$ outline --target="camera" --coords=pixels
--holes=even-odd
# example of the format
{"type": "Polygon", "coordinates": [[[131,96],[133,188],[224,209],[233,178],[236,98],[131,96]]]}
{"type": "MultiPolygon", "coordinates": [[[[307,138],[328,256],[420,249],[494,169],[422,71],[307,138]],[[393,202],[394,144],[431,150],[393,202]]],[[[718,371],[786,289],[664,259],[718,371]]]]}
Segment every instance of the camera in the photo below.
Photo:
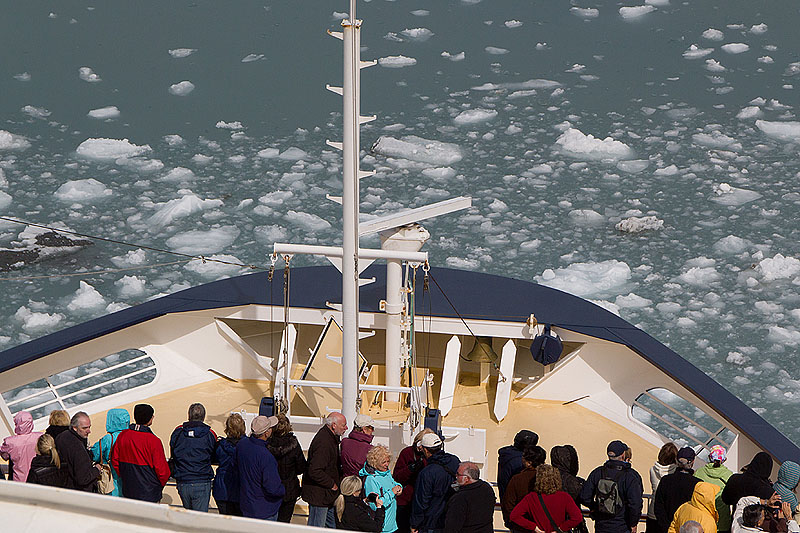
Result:
{"type": "Polygon", "coordinates": [[[378,497],[377,493],[371,492],[373,493],[368,494],[365,501],[369,503],[375,504],[378,497]]]}

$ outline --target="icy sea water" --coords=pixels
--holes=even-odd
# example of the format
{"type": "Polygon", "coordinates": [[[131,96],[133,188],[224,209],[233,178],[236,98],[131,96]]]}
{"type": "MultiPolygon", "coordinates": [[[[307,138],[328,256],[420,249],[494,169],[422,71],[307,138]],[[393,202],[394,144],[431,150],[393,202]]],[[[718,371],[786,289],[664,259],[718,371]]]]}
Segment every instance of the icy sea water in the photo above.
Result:
{"type": "MultiPolygon", "coordinates": [[[[796,1],[687,2],[651,0],[647,3],[375,0],[361,4],[363,59],[380,59],[380,65],[363,71],[363,113],[379,117],[363,129],[364,167],[378,172],[362,182],[362,211],[366,218],[463,194],[475,198],[470,212],[425,222],[433,237],[427,247],[435,263],[538,281],[590,298],[646,330],[725,385],[796,442],[800,434],[792,416],[800,402],[797,347],[800,343],[800,190],[800,125],[796,116],[800,81],[800,39],[796,30],[800,8],[796,1]],[[446,143],[437,153],[412,153],[399,141],[409,136],[446,143]],[[368,147],[385,135],[375,154],[368,147]]],[[[319,244],[338,243],[339,207],[324,198],[341,190],[341,156],[323,143],[341,138],[341,102],[323,86],[341,83],[341,45],[324,32],[337,29],[347,2],[11,2],[4,0],[0,28],[0,208],[4,215],[155,247],[266,266],[269,245],[276,240],[319,244]]],[[[176,261],[174,256],[100,242],[85,250],[2,275],[7,278],[87,272],[87,276],[2,281],[0,348],[6,348],[116,309],[244,270],[200,262],[102,274],[88,272],[176,261]]],[[[25,239],[24,227],[0,222],[0,246],[25,239]]]]}

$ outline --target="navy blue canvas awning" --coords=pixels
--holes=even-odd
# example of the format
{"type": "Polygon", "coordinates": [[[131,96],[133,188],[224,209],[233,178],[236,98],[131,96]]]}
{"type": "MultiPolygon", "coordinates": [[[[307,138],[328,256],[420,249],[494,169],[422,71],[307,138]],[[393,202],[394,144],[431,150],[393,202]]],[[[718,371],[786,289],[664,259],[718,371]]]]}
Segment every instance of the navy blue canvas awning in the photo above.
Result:
{"type": "MultiPolygon", "coordinates": [[[[578,297],[538,284],[494,275],[443,268],[431,268],[428,292],[422,291],[423,273],[417,272],[416,312],[419,314],[468,319],[524,322],[533,313],[540,323],[546,323],[598,338],[626,345],[698,396],[732,424],[779,461],[800,459],[800,449],[739,399],[703,372],[651,336],[604,309],[578,297]]],[[[283,272],[278,270],[270,283],[266,273],[251,274],[217,281],[179,292],[83,323],[12,348],[0,353],[0,373],[7,370],[70,347],[166,314],[254,304],[283,305],[283,272]]],[[[341,275],[334,267],[315,266],[291,269],[290,305],[294,307],[328,309],[326,302],[341,302],[341,275]]],[[[373,265],[362,274],[363,278],[376,277],[376,282],[362,287],[360,291],[361,311],[378,313],[380,300],[385,298],[385,267],[373,265]]]]}

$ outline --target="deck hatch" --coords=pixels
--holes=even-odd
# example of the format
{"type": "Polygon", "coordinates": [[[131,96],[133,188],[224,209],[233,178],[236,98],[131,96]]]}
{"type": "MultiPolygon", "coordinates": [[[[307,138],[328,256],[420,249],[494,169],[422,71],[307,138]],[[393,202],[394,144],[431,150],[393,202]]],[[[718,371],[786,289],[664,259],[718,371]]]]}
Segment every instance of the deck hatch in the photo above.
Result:
{"type": "Polygon", "coordinates": [[[144,351],[137,349],[127,349],[103,357],[96,360],[4,392],[2,396],[12,414],[25,410],[29,411],[35,420],[46,417],[53,409],[69,409],[106,396],[150,383],[155,379],[157,371],[155,361],[144,351]]]}

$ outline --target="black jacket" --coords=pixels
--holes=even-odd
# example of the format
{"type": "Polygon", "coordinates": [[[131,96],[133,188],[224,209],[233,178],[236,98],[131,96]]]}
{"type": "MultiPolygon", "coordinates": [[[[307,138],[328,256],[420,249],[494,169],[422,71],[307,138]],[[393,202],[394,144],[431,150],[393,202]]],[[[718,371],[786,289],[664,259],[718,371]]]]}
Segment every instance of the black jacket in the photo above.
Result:
{"type": "Polygon", "coordinates": [[[324,507],[331,507],[339,493],[338,486],[341,480],[341,467],[339,455],[339,439],[328,426],[324,425],[317,433],[309,446],[308,453],[307,473],[303,476],[301,493],[304,500],[310,505],[324,507]],[[332,489],[335,484],[338,489],[332,489]]]}
{"type": "Polygon", "coordinates": [[[592,517],[595,522],[595,533],[627,533],[638,523],[642,509],[643,484],[639,473],[633,469],[629,463],[617,460],[609,460],[602,466],[595,469],[591,472],[583,486],[580,496],[581,503],[587,506],[592,512],[592,517]],[[597,514],[594,502],[594,495],[598,482],[601,478],[612,479],[616,481],[623,503],[621,511],[617,515],[610,517],[597,514]]]}
{"type": "Polygon", "coordinates": [[[664,476],[660,481],[655,494],[654,503],[654,512],[659,530],[663,533],[667,532],[677,510],[683,503],[690,501],[695,485],[702,480],[693,476],[694,470],[684,470],[680,469],[675,472],[664,476]]]}
{"type": "Polygon", "coordinates": [[[171,456],[170,467],[172,476],[180,483],[187,483],[211,481],[214,477],[214,472],[211,465],[217,442],[217,436],[209,426],[199,421],[187,421],[174,429],[170,439],[170,448],[171,456]]]}
{"type": "Polygon", "coordinates": [[[773,494],[774,490],[769,479],[772,469],[773,461],[770,455],[765,452],[760,452],[755,455],[753,459],[747,467],[744,473],[732,475],[728,480],[721,494],[721,499],[724,503],[735,507],[739,499],[744,496],[757,496],[763,499],[767,499],[773,494]]]}
{"type": "Polygon", "coordinates": [[[453,493],[451,486],[455,481],[455,476],[460,463],[458,457],[440,450],[428,458],[427,465],[420,472],[416,480],[410,522],[412,528],[421,530],[440,529],[444,528],[445,510],[446,502],[453,493]]]}
{"type": "Polygon", "coordinates": [[[505,490],[512,477],[523,470],[522,451],[513,446],[506,446],[498,449],[498,458],[497,481],[500,499],[502,500],[505,490]]]}
{"type": "Polygon", "coordinates": [[[65,487],[67,483],[67,472],[55,466],[51,461],[50,456],[37,455],[32,460],[26,483],[31,483],[49,486],[60,487],[65,487]]]}
{"type": "Polygon", "coordinates": [[[562,490],[571,496],[578,506],[580,506],[580,492],[586,480],[577,476],[579,469],[579,465],[577,452],[573,446],[569,445],[553,447],[550,452],[551,465],[560,471],[562,483],[562,490]]]}
{"type": "Polygon", "coordinates": [[[373,511],[359,496],[344,496],[345,503],[341,521],[336,514],[336,528],[339,529],[377,533],[382,531],[385,514],[385,508],[381,507],[373,511]]]}
{"type": "Polygon", "coordinates": [[[87,439],[80,436],[71,428],[60,433],[55,440],[56,447],[61,463],[61,469],[65,471],[67,478],[65,487],[90,492],[95,492],[97,482],[101,476],[98,469],[94,467],[88,446],[87,439]]]}
{"type": "Polygon", "coordinates": [[[296,501],[300,495],[301,490],[298,476],[305,474],[307,470],[307,462],[300,445],[296,437],[292,432],[281,436],[271,436],[267,442],[267,448],[274,456],[278,464],[278,470],[280,478],[286,490],[284,501],[296,501]]]}
{"type": "Polygon", "coordinates": [[[468,485],[460,486],[448,502],[445,518],[444,533],[493,533],[493,521],[496,499],[493,488],[483,480],[478,480],[468,485]]]}
{"type": "Polygon", "coordinates": [[[69,426],[56,426],[50,425],[45,431],[45,433],[52,436],[54,440],[58,435],[65,431],[69,429],[69,426]]]}

